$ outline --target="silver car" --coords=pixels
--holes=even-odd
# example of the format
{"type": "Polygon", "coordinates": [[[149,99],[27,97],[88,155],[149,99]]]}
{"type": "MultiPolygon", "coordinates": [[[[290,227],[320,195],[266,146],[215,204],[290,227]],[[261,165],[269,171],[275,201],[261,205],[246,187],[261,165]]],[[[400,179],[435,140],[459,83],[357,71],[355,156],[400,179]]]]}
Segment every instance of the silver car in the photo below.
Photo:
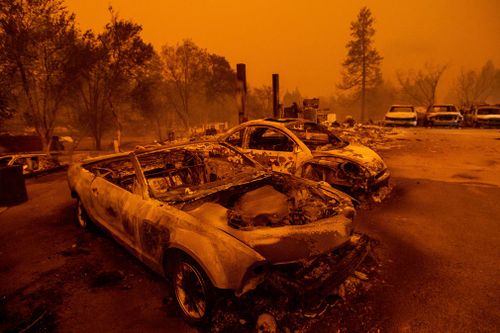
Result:
{"type": "Polygon", "coordinates": [[[413,105],[392,105],[389,109],[385,116],[384,123],[385,126],[417,126],[417,114],[413,105]]]}

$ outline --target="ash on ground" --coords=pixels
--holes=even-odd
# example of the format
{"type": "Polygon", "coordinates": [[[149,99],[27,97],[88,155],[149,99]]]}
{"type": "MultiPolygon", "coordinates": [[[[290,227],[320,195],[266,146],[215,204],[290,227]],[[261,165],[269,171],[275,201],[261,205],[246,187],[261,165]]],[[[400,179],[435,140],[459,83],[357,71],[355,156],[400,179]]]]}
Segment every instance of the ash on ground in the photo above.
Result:
{"type": "MultiPolygon", "coordinates": [[[[367,300],[367,296],[375,285],[382,285],[383,281],[380,276],[381,268],[376,252],[373,248],[361,265],[339,286],[335,288],[318,303],[312,304],[296,299],[292,296],[277,293],[263,286],[239,298],[226,296],[220,299],[215,309],[211,322],[205,329],[210,332],[312,332],[318,329],[337,332],[356,331],[372,331],[377,329],[381,323],[373,317],[372,309],[367,300]],[[349,327],[345,326],[349,322],[349,327]]],[[[378,242],[372,240],[372,246],[378,242]]]]}

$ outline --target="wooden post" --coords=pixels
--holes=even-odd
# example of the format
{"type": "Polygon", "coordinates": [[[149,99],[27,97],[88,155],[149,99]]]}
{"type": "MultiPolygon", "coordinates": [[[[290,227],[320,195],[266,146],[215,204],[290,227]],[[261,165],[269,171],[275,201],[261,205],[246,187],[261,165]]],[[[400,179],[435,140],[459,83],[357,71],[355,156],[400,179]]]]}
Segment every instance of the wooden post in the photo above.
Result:
{"type": "Polygon", "coordinates": [[[239,106],[238,115],[238,122],[241,124],[247,120],[246,109],[246,96],[247,92],[246,75],[246,65],[241,63],[237,65],[237,97],[239,106]]]}
{"type": "Polygon", "coordinates": [[[279,93],[279,74],[272,74],[272,80],[273,100],[273,117],[276,118],[280,118],[280,114],[279,93]]]}

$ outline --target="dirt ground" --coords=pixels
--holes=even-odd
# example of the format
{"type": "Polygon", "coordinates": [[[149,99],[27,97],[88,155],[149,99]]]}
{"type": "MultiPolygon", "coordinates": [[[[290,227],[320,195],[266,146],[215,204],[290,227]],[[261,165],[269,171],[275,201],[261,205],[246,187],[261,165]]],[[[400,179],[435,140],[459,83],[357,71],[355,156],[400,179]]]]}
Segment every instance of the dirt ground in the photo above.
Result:
{"type": "MultiPolygon", "coordinates": [[[[309,318],[295,313],[295,321],[280,321],[280,331],[336,332],[495,332],[500,326],[500,226],[499,222],[500,210],[500,131],[469,129],[398,129],[389,146],[379,148],[391,171],[394,190],[388,199],[376,206],[359,210],[355,221],[357,229],[375,239],[375,257],[366,271],[368,279],[353,279],[354,291],[338,301],[319,317],[309,318]]],[[[150,271],[101,231],[86,232],[76,227],[74,201],[70,197],[64,172],[27,180],[29,202],[0,211],[0,331],[11,332],[170,332],[195,332],[200,330],[189,326],[180,317],[165,281],[150,271]]],[[[241,317],[239,330],[251,331],[255,324],[252,317],[241,317]]]]}

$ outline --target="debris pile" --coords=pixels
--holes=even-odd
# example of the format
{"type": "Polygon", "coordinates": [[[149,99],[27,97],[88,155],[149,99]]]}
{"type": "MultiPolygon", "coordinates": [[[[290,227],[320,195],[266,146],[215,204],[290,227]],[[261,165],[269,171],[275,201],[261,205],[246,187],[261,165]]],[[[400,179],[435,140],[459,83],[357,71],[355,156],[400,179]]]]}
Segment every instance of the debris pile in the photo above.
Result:
{"type": "Polygon", "coordinates": [[[329,326],[338,323],[339,327],[328,327],[333,331],[342,331],[348,328],[339,326],[344,322],[344,316],[359,316],[359,320],[353,320],[361,331],[369,331],[370,325],[376,325],[376,319],[371,323],[372,315],[370,307],[366,307],[366,301],[358,302],[360,298],[366,298],[374,284],[380,283],[380,266],[374,253],[370,252],[364,262],[341,284],[332,290],[330,295],[324,297],[318,302],[302,302],[288,294],[276,294],[271,289],[259,288],[237,299],[233,298],[226,298],[220,299],[213,315],[211,322],[207,328],[211,332],[228,332],[232,331],[247,332],[311,332],[325,324],[324,319],[327,314],[329,326]]]}
{"type": "Polygon", "coordinates": [[[371,148],[371,149],[378,150],[388,149],[392,146],[388,144],[396,140],[393,136],[398,134],[397,130],[392,127],[384,127],[373,125],[354,124],[356,125],[349,127],[333,128],[334,132],[349,142],[362,144],[371,148]]]}

